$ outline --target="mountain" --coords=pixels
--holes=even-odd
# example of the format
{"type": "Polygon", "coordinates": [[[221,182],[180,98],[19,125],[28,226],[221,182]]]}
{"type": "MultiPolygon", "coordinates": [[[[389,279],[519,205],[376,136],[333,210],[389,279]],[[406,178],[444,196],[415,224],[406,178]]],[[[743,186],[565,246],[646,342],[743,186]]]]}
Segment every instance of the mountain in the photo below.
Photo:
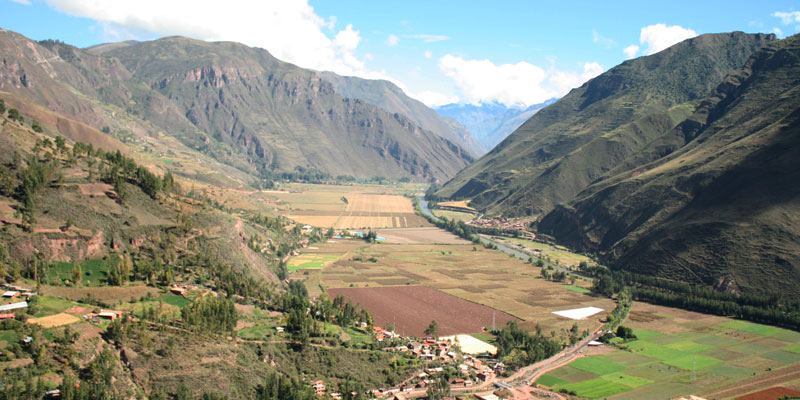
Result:
{"type": "Polygon", "coordinates": [[[543,103],[524,107],[510,107],[498,102],[474,104],[450,104],[442,106],[436,108],[436,112],[445,117],[451,118],[468,128],[480,148],[480,154],[486,153],[504,139],[538,111],[556,101],[554,98],[543,103]]]}
{"type": "Polygon", "coordinates": [[[771,43],[754,54],[741,69],[729,74],[710,96],[702,100],[691,115],[659,138],[652,141],[617,169],[611,171],[566,204],[557,208],[542,219],[538,228],[571,245],[596,252],[619,268],[650,275],[710,285],[733,292],[778,293],[794,297],[800,293],[796,283],[800,278],[800,84],[800,36],[771,43]]]}
{"type": "Polygon", "coordinates": [[[112,135],[127,136],[134,142],[158,141],[164,150],[206,162],[186,174],[204,177],[219,175],[247,183],[282,172],[321,171],[332,175],[410,177],[420,181],[446,179],[472,161],[472,156],[458,145],[421,128],[403,114],[389,113],[361,100],[344,98],[336,93],[331,84],[320,80],[316,73],[275,59],[267,51],[233,43],[211,43],[175,37],[148,42],[133,42],[96,46],[89,52],[55,41],[34,42],[11,31],[0,31],[0,41],[4,62],[0,67],[0,89],[31,100],[60,114],[96,128],[107,127],[112,135]]]}
{"type": "Polygon", "coordinates": [[[377,106],[390,113],[396,113],[406,116],[423,129],[430,131],[458,145],[467,150],[472,154],[479,155],[485,153],[473,138],[468,129],[453,119],[444,117],[422,103],[408,96],[397,85],[385,80],[374,80],[338,75],[332,72],[325,71],[318,73],[320,78],[332,84],[336,92],[343,97],[358,99],[377,106]]]}
{"type": "Polygon", "coordinates": [[[703,35],[684,41],[656,54],[626,61],[573,90],[560,100],[537,113],[489,153],[462,171],[437,192],[441,197],[472,198],[471,205],[491,214],[516,215],[544,215],[560,203],[568,201],[593,182],[670,129],[694,111],[697,102],[709,94],[732,70],[740,68],[755,51],[774,39],[774,35],[733,33],[703,35]]]}
{"type": "Polygon", "coordinates": [[[329,83],[320,80],[316,73],[275,59],[267,51],[233,43],[210,43],[178,37],[172,37],[149,42],[136,43],[104,51],[103,55],[119,59],[132,75],[132,79],[169,98],[192,126],[207,134],[199,139],[206,142],[217,142],[230,147],[245,156],[254,167],[291,170],[298,166],[317,169],[335,175],[373,176],[382,175],[390,177],[413,176],[419,179],[440,179],[450,176],[470,162],[472,158],[457,145],[419,127],[402,114],[390,114],[361,100],[342,98],[329,83]]]}

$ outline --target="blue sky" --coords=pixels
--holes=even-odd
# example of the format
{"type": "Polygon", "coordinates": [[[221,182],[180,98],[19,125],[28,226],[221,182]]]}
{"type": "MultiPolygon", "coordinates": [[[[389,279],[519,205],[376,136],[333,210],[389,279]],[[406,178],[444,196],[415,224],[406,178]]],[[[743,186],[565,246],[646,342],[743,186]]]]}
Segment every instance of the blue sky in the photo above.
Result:
{"type": "Polygon", "coordinates": [[[55,38],[80,47],[106,42],[130,39],[147,40],[170,35],[182,35],[205,40],[232,40],[267,49],[278,58],[309,68],[331,70],[341,74],[392,80],[414,97],[433,105],[451,102],[499,101],[508,104],[532,104],[563,93],[630,57],[647,55],[693,35],[738,30],[749,32],[775,32],[780,38],[800,32],[800,1],[677,1],[661,2],[639,1],[564,1],[548,2],[526,1],[332,1],[300,0],[262,1],[228,0],[224,2],[177,0],[1,0],[0,26],[36,39],[55,38]]]}

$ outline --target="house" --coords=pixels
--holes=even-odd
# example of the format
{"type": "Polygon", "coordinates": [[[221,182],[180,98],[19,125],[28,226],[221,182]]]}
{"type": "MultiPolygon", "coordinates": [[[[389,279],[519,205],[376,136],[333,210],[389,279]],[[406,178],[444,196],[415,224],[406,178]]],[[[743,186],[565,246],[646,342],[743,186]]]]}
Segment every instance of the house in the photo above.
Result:
{"type": "Polygon", "coordinates": [[[335,400],[342,400],[343,397],[341,393],[333,392],[335,393],[330,393],[330,396],[335,400]]]}
{"type": "Polygon", "coordinates": [[[18,302],[16,303],[7,304],[3,305],[0,305],[0,311],[8,311],[16,309],[27,308],[29,303],[25,302],[18,302]]]}
{"type": "Polygon", "coordinates": [[[312,385],[312,387],[315,391],[318,396],[322,395],[326,392],[326,388],[323,382],[321,381],[315,381],[312,385]]]}
{"type": "Polygon", "coordinates": [[[493,394],[483,395],[476,394],[475,397],[480,400],[500,400],[498,396],[492,393],[493,394]]]}
{"type": "Polygon", "coordinates": [[[493,372],[486,371],[482,371],[477,374],[477,378],[482,381],[485,382],[491,379],[495,376],[493,372]]]}
{"type": "Polygon", "coordinates": [[[0,314],[0,320],[9,319],[13,319],[15,318],[15,314],[13,313],[2,313],[4,314],[0,314]]]}
{"type": "Polygon", "coordinates": [[[170,292],[172,292],[174,294],[183,296],[185,294],[186,290],[185,288],[177,286],[174,286],[170,287],[170,292]]]}
{"type": "Polygon", "coordinates": [[[7,298],[14,298],[19,296],[21,294],[17,291],[7,291],[2,294],[2,297],[7,298]]]}
{"type": "Polygon", "coordinates": [[[604,344],[601,342],[592,340],[588,342],[588,346],[594,347],[601,346],[604,344]]]}
{"type": "Polygon", "coordinates": [[[101,310],[97,315],[98,317],[110,320],[112,321],[118,318],[122,318],[122,311],[108,310],[101,310]]]}
{"type": "Polygon", "coordinates": [[[285,327],[280,326],[276,326],[275,328],[277,333],[281,333],[285,332],[285,327]]]}

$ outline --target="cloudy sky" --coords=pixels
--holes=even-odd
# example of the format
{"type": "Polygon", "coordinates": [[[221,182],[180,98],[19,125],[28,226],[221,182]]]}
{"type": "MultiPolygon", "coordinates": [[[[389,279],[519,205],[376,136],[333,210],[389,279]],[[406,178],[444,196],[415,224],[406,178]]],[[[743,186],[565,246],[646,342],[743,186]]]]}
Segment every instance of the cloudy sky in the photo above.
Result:
{"type": "Polygon", "coordinates": [[[589,1],[545,2],[527,1],[436,1],[264,0],[260,1],[152,0],[1,0],[0,27],[21,33],[33,39],[58,39],[79,47],[122,40],[150,40],[165,36],[180,35],[210,41],[229,40],[264,48],[280,59],[308,68],[368,78],[392,80],[410,95],[432,106],[456,102],[499,102],[509,105],[531,105],[559,96],[626,59],[651,54],[687,38],[701,34],[738,30],[748,32],[772,32],[783,38],[800,32],[800,0],[750,1],[589,1]]]}

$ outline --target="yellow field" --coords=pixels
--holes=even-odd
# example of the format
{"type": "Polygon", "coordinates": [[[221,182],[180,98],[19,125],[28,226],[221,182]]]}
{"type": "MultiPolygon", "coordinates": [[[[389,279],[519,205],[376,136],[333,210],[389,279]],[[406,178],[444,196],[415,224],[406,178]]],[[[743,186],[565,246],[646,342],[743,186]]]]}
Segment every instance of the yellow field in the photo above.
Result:
{"type": "Polygon", "coordinates": [[[27,322],[37,324],[45,328],[51,328],[70,324],[81,321],[77,316],[64,313],[61,313],[53,315],[44,317],[36,318],[29,318],[27,322]]]}
{"type": "Polygon", "coordinates": [[[458,221],[463,221],[465,222],[473,220],[476,216],[475,214],[465,212],[445,210],[437,209],[432,209],[432,213],[438,217],[443,217],[451,220],[458,221]]]}
{"type": "MultiPolygon", "coordinates": [[[[590,306],[599,307],[609,312],[614,306],[611,300],[574,292],[567,289],[567,284],[546,281],[540,278],[540,268],[508,256],[501,252],[469,244],[434,245],[428,244],[388,244],[382,243],[347,249],[348,254],[320,270],[309,273],[307,284],[308,290],[317,289],[321,285],[326,288],[365,287],[408,285],[424,285],[467,300],[494,308],[525,320],[520,325],[526,329],[533,329],[539,323],[545,331],[567,329],[576,321],[554,315],[553,311],[590,306]]],[[[601,313],[582,321],[577,321],[581,329],[598,328],[605,313],[601,313]]],[[[576,285],[589,286],[587,282],[577,281],[576,285]]]]}
{"type": "Polygon", "coordinates": [[[442,202],[438,203],[438,206],[446,207],[459,208],[471,211],[478,211],[474,208],[468,205],[468,201],[464,200],[460,200],[462,201],[454,201],[442,202]]]}

